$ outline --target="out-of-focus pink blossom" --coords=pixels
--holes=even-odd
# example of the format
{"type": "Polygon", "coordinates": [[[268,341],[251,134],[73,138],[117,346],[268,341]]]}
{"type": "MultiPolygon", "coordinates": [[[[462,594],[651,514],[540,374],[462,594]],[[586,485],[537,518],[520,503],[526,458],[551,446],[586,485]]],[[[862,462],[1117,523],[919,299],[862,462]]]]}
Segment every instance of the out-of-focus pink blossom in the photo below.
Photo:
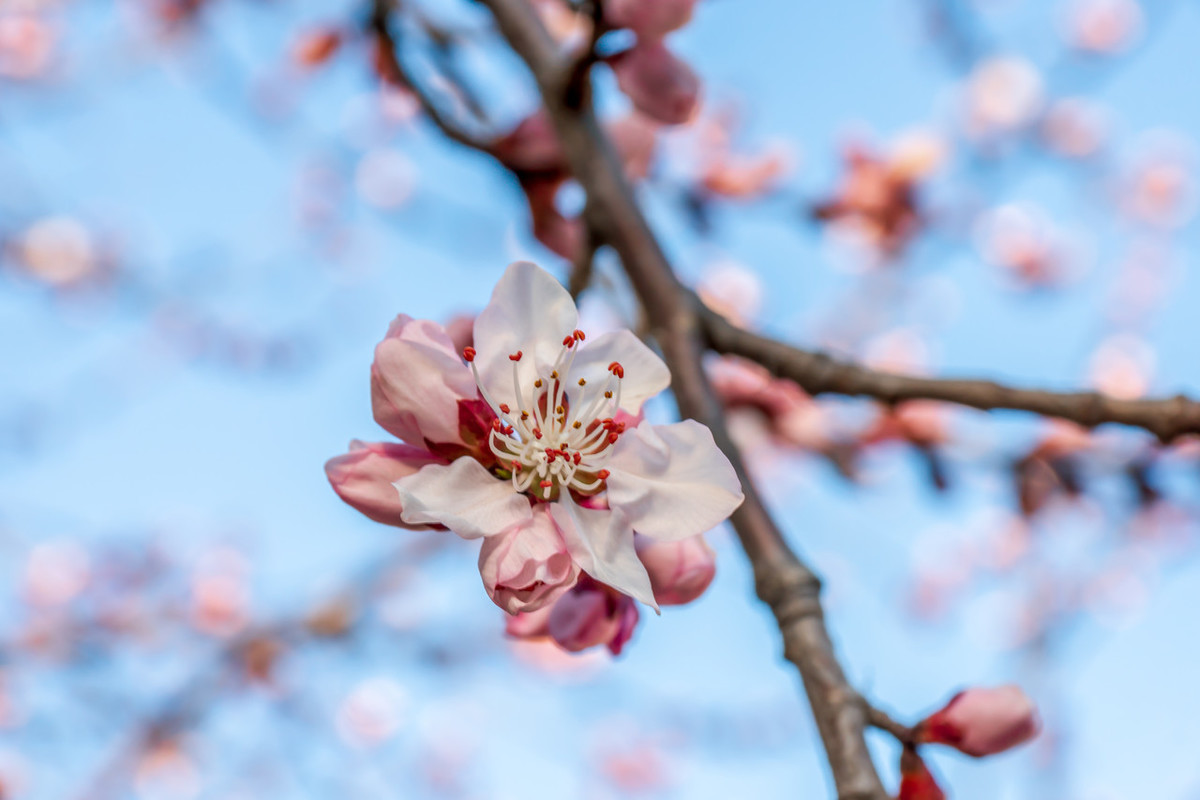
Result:
{"type": "Polygon", "coordinates": [[[357,163],[354,173],[354,186],[359,196],[371,206],[386,211],[401,207],[412,197],[416,182],[416,169],[410,160],[399,151],[389,148],[377,148],[367,151],[357,163]]]}
{"type": "Polygon", "coordinates": [[[199,630],[210,635],[224,637],[232,636],[245,628],[250,618],[250,592],[248,580],[248,563],[242,554],[230,548],[220,548],[204,554],[193,575],[190,614],[193,625],[199,630]]]}
{"type": "Polygon", "coordinates": [[[373,747],[385,742],[397,732],[403,722],[408,701],[407,694],[399,684],[388,678],[370,678],[359,684],[345,698],[337,709],[335,722],[338,733],[347,743],[363,748],[373,747]]]}
{"type": "Polygon", "coordinates": [[[323,65],[334,56],[344,41],[344,34],[338,27],[322,26],[303,31],[294,39],[291,49],[292,62],[303,68],[310,69],[323,65]]]}
{"type": "Polygon", "coordinates": [[[535,510],[531,519],[500,534],[485,539],[479,557],[479,567],[485,590],[495,603],[510,614],[536,610],[551,603],[574,585],[579,575],[579,566],[572,560],[564,540],[545,505],[535,510]]]}
{"type": "Polygon", "coordinates": [[[1042,107],[1044,90],[1042,77],[1034,65],[1019,56],[998,56],[980,62],[966,80],[964,102],[965,125],[968,134],[977,138],[987,138],[1016,132],[1034,122],[1042,107]]]}
{"type": "Polygon", "coordinates": [[[635,108],[648,117],[666,125],[679,125],[690,121],[698,111],[700,98],[700,80],[690,66],[671,53],[661,41],[639,41],[635,46],[611,59],[611,64],[620,88],[629,98],[635,108]]]}
{"type": "Polygon", "coordinates": [[[29,80],[43,75],[49,68],[59,36],[56,27],[41,15],[0,10],[0,77],[21,80],[29,80]]]}
{"type": "Polygon", "coordinates": [[[1145,396],[1149,390],[1157,359],[1153,348],[1144,340],[1131,334],[1117,334],[1103,341],[1092,355],[1090,366],[1090,383],[1100,392],[1121,399],[1135,399],[1145,396]]]}
{"type": "Polygon", "coordinates": [[[517,639],[539,639],[549,637],[550,633],[548,627],[552,606],[544,606],[536,610],[520,612],[514,615],[507,616],[505,620],[505,631],[508,636],[517,639]]]}
{"type": "Polygon", "coordinates": [[[769,192],[788,171],[790,164],[786,151],[781,147],[774,147],[755,155],[728,154],[724,159],[709,161],[703,169],[701,184],[708,192],[725,198],[743,200],[758,197],[769,192]]]}
{"type": "Polygon", "coordinates": [[[175,739],[159,739],[139,754],[132,781],[140,798],[192,798],[199,794],[203,786],[202,776],[193,757],[175,739]]]}
{"type": "Polygon", "coordinates": [[[87,587],[91,573],[90,559],[86,550],[76,542],[64,540],[41,543],[34,547],[25,566],[24,583],[25,596],[30,603],[38,607],[53,608],[65,606],[81,594],[87,587]]]}
{"type": "Polygon", "coordinates": [[[713,387],[724,405],[732,412],[745,409],[757,412],[764,418],[768,433],[777,443],[827,454],[831,446],[828,421],[823,408],[793,382],[773,377],[761,366],[734,356],[712,361],[708,368],[713,387]]]}
{"type": "Polygon", "coordinates": [[[52,216],[35,221],[21,236],[16,254],[23,271],[31,277],[52,287],[63,288],[77,285],[96,275],[102,264],[100,253],[92,233],[80,222],[70,217],[52,216]]]}
{"type": "Polygon", "coordinates": [[[546,179],[540,177],[523,180],[522,184],[530,210],[533,232],[536,239],[553,252],[570,261],[576,261],[583,247],[586,233],[583,221],[579,217],[568,218],[558,209],[557,194],[563,182],[562,178],[557,177],[546,179]]]}
{"type": "Polygon", "coordinates": [[[764,290],[762,281],[756,273],[744,266],[732,261],[721,261],[706,269],[697,286],[697,292],[707,306],[739,326],[753,326],[754,318],[761,312],[764,290]]]}
{"type": "Polygon", "coordinates": [[[896,800],[945,800],[946,796],[939,786],[923,760],[914,749],[906,747],[902,752],[900,770],[902,776],[896,800]]]}
{"type": "Polygon", "coordinates": [[[385,524],[407,527],[401,518],[402,508],[393,482],[415,473],[423,466],[433,463],[443,463],[442,459],[421,448],[399,443],[365,443],[354,439],[348,453],[329,460],[325,466],[328,480],[341,499],[371,519],[385,524]]]}
{"type": "Polygon", "coordinates": [[[576,652],[604,644],[613,655],[619,655],[624,645],[631,638],[639,617],[638,609],[632,598],[595,581],[585,577],[570,591],[558,599],[552,608],[548,622],[548,629],[556,644],[569,651],[576,652]]]}
{"type": "Polygon", "coordinates": [[[941,709],[923,720],[916,729],[920,741],[951,746],[968,755],[982,757],[1006,751],[1035,737],[1040,729],[1040,722],[1035,705],[1019,686],[1011,685],[992,688],[976,687],[959,692],[941,709]]]}
{"type": "Polygon", "coordinates": [[[660,605],[680,605],[690,603],[699,597],[710,585],[715,575],[715,553],[701,534],[681,540],[669,542],[649,540],[642,537],[636,538],[638,556],[647,570],[656,599],[660,605]]]}
{"type": "Polygon", "coordinates": [[[911,165],[898,170],[888,159],[878,156],[861,145],[849,144],[844,152],[845,174],[831,197],[813,206],[812,213],[816,219],[837,224],[844,230],[848,229],[871,247],[888,256],[897,255],[924,224],[917,203],[916,186],[911,165]]]}
{"type": "Polygon", "coordinates": [[[1195,146],[1191,141],[1173,133],[1155,132],[1144,138],[1131,158],[1117,189],[1122,210],[1137,221],[1160,228],[1173,229],[1183,225],[1193,217],[1197,202],[1197,190],[1195,174],[1195,146]]]}
{"type": "Polygon", "coordinates": [[[682,27],[690,21],[697,0],[606,0],[602,5],[605,24],[615,28],[631,29],[638,37],[649,40],[660,39],[667,34],[682,27]]]}
{"type": "Polygon", "coordinates": [[[1046,110],[1040,128],[1041,137],[1051,150],[1067,158],[1082,159],[1091,157],[1100,152],[1106,143],[1109,133],[1109,121],[1104,109],[1089,99],[1080,97],[1069,97],[1054,101],[1046,110]]]}
{"type": "Polygon", "coordinates": [[[1135,0],[1078,0],[1069,7],[1066,22],[1066,37],[1070,45],[1084,52],[1100,55],[1115,55],[1127,50],[1141,34],[1144,23],[1144,15],[1140,4],[1135,0]]]}
{"type": "Polygon", "coordinates": [[[1074,256],[1071,246],[1064,234],[1059,230],[1037,209],[1026,205],[1006,204],[990,211],[981,218],[976,231],[977,244],[984,258],[1005,270],[1019,283],[1026,286],[1049,286],[1061,284],[1069,274],[1074,256]]]}

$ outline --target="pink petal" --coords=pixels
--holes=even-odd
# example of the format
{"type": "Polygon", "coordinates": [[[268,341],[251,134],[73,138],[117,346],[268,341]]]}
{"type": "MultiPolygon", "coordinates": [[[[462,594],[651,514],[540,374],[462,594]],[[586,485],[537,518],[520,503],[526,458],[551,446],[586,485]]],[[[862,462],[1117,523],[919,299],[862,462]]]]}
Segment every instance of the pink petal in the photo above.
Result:
{"type": "Polygon", "coordinates": [[[511,482],[495,477],[473,458],[463,456],[449,465],[431,464],[421,468],[418,472],[394,482],[403,507],[402,520],[408,524],[435,523],[444,525],[459,536],[469,539],[496,535],[515,525],[527,522],[532,517],[528,499],[514,491],[511,482]]]}
{"type": "Polygon", "coordinates": [[[328,480],[341,499],[371,519],[381,523],[403,527],[414,527],[401,520],[402,508],[399,494],[393,485],[395,481],[413,474],[428,464],[440,463],[441,459],[422,449],[403,444],[387,443],[365,443],[355,440],[350,444],[350,452],[331,459],[324,465],[328,480]]]}
{"type": "Polygon", "coordinates": [[[683,124],[694,117],[699,106],[700,84],[698,77],[686,63],[677,58],[659,41],[639,42],[632,48],[613,59],[612,66],[619,87],[629,98],[636,109],[650,118],[667,125],[683,124]]]}
{"type": "Polygon", "coordinates": [[[521,352],[521,360],[516,362],[522,386],[528,393],[539,372],[548,373],[562,347],[562,339],[577,327],[578,315],[574,302],[564,287],[546,271],[529,262],[516,262],[508,267],[496,286],[489,303],[476,319],[474,331],[475,360],[483,385],[496,403],[506,403],[517,408],[517,399],[513,390],[513,363],[508,356],[521,352]]]}
{"type": "Polygon", "coordinates": [[[551,512],[573,558],[588,575],[658,610],[646,569],[638,559],[634,545],[633,531],[628,522],[621,514],[612,511],[583,508],[577,505],[566,492],[559,501],[551,504],[551,512]]]}
{"type": "Polygon", "coordinates": [[[551,603],[575,584],[580,568],[573,562],[545,504],[534,509],[531,520],[485,540],[479,556],[479,568],[485,589],[494,602],[510,614],[533,611],[551,603]]]}
{"type": "Polygon", "coordinates": [[[621,385],[621,410],[636,416],[645,401],[665,390],[670,385],[671,375],[665,363],[631,331],[623,329],[604,334],[593,340],[589,339],[580,348],[572,367],[571,379],[582,378],[593,384],[603,384],[608,377],[608,366],[614,362],[621,364],[625,373],[621,385]]]}
{"type": "Polygon", "coordinates": [[[615,28],[626,28],[635,32],[639,37],[647,39],[658,39],[688,23],[691,19],[696,0],[605,0],[603,7],[605,22],[615,28]]]}
{"type": "Polygon", "coordinates": [[[675,541],[659,541],[639,536],[634,540],[638,555],[648,573],[656,600],[662,605],[682,605],[693,601],[705,591],[715,576],[715,554],[701,535],[675,541]]]}
{"type": "Polygon", "coordinates": [[[459,443],[459,400],[474,400],[477,395],[474,378],[447,334],[437,323],[400,315],[393,321],[385,338],[376,348],[371,377],[372,408],[377,422],[396,437],[416,446],[422,446],[426,440],[436,443],[459,443]]]}
{"type": "Polygon", "coordinates": [[[648,537],[670,541],[697,535],[722,523],[744,500],[739,481],[731,465],[716,445],[709,429],[691,419],[670,425],[653,426],[645,422],[619,439],[606,466],[611,472],[607,482],[609,505],[624,514],[635,530],[648,537]]]}

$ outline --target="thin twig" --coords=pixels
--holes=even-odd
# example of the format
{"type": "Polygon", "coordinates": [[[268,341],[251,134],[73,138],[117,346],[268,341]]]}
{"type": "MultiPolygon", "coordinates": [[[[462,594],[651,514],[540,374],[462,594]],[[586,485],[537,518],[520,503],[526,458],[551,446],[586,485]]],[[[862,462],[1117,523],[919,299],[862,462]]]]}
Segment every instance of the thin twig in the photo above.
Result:
{"type": "Polygon", "coordinates": [[[888,404],[917,399],[942,401],[984,410],[1017,410],[1073,421],[1089,429],[1109,422],[1146,429],[1166,444],[1185,434],[1200,434],[1200,403],[1181,395],[1170,398],[1127,400],[1092,392],[1060,392],[1012,387],[989,380],[930,378],[882,372],[818,352],[806,350],[737,327],[717,313],[701,306],[701,315],[709,346],[716,352],[739,356],[760,364],[775,375],[794,381],[812,396],[827,393],[872,397],[888,404]]]}
{"type": "Polygon", "coordinates": [[[397,41],[391,25],[392,3],[388,0],[373,0],[371,13],[368,20],[369,33],[375,37],[378,57],[387,73],[415,96],[430,120],[446,137],[467,147],[487,153],[491,153],[491,140],[473,134],[443,111],[439,102],[415,77],[402,59],[397,56],[397,41]]]}

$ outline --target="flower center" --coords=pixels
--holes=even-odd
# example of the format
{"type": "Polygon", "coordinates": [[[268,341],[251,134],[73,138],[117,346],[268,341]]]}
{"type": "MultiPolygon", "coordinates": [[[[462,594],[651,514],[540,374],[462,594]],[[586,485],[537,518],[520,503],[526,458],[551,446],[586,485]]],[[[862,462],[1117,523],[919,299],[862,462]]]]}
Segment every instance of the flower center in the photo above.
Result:
{"type": "Polygon", "coordinates": [[[603,467],[626,424],[614,420],[619,407],[624,367],[615,361],[608,365],[606,380],[599,386],[581,377],[571,383],[571,370],[580,344],[586,337],[582,331],[574,330],[564,338],[559,356],[546,374],[537,376],[531,387],[522,385],[518,365],[524,356],[522,351],[509,355],[513,368],[513,389],[518,408],[495,402],[484,387],[474,362],[475,349],[467,347],[462,355],[470,363],[481,395],[496,414],[489,440],[490,449],[510,471],[515,490],[550,500],[566,489],[586,494],[599,492],[609,474],[603,467]]]}

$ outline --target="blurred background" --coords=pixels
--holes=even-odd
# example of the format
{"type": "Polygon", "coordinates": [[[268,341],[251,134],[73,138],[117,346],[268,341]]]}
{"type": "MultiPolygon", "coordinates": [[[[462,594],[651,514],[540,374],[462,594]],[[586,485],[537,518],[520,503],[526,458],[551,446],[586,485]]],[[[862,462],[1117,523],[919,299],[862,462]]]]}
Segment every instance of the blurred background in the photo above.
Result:
{"type": "MultiPolygon", "coordinates": [[[[321,468],[353,438],[385,439],[371,418],[367,380],[374,347],[397,312],[444,321],[479,310],[506,263],[528,257],[565,277],[568,263],[534,237],[523,189],[490,159],[444,141],[406,90],[382,80],[365,31],[368,3],[301,0],[0,0],[0,798],[617,798],[825,797],[830,789],[809,710],[731,532],[714,530],[718,578],[700,602],[647,615],[620,658],[505,639],[502,614],[480,589],[476,542],[377,526],[337,500],[321,468]]],[[[1200,391],[1194,265],[1200,6],[1178,0],[860,0],[831,4],[701,0],[692,22],[666,41],[702,80],[703,103],[684,125],[650,129],[655,150],[636,191],[679,272],[724,313],[756,328],[888,368],[942,375],[978,375],[1049,388],[1095,387],[1122,397],[1200,391]]],[[[1032,417],[915,403],[888,411],[865,401],[774,395],[767,379],[736,363],[713,361],[737,433],[791,541],[826,577],[829,619],[853,682],[899,718],[914,722],[966,684],[1021,682],[1038,701],[1047,728],[1030,747],[982,762],[939,752],[930,761],[951,795],[974,800],[1200,798],[1200,694],[1195,690],[1199,444],[1156,447],[1148,434],[1112,427],[1089,433],[1032,417]]],[[[425,0],[397,12],[416,69],[458,110],[476,106],[497,132],[512,129],[536,107],[529,81],[473,3],[425,0]]],[[[611,255],[601,252],[583,310],[597,324],[637,324],[637,313],[611,255]]],[[[629,102],[603,66],[596,87],[606,117],[629,122],[629,102]]],[[[889,783],[896,779],[894,742],[872,738],[889,783]]],[[[562,215],[577,213],[581,199],[568,184],[555,198],[562,215]]],[[[569,37],[572,17],[548,2],[542,12],[569,37]]],[[[666,397],[649,413],[670,420],[666,397]]]]}

